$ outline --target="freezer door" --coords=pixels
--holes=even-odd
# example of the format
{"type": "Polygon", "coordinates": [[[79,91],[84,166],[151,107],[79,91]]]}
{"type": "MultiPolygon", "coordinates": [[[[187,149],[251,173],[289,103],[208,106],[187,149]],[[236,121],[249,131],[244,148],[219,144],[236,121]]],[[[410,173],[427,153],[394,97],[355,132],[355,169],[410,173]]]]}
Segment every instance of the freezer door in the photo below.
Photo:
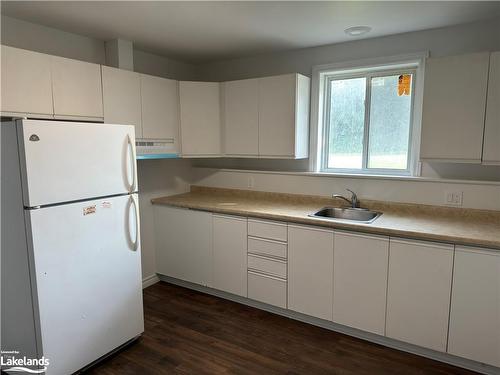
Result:
{"type": "Polygon", "coordinates": [[[137,187],[134,127],[129,125],[115,125],[33,120],[19,120],[17,124],[18,140],[21,150],[21,167],[23,171],[23,198],[25,206],[32,207],[126,193],[136,191],[137,187]]]}
{"type": "Polygon", "coordinates": [[[131,195],[49,207],[27,211],[28,221],[31,227],[32,247],[29,253],[33,256],[39,319],[37,325],[40,333],[43,354],[50,362],[46,375],[70,374],[92,362],[124,343],[142,333],[144,329],[143,318],[141,269],[137,196],[131,195]]]}

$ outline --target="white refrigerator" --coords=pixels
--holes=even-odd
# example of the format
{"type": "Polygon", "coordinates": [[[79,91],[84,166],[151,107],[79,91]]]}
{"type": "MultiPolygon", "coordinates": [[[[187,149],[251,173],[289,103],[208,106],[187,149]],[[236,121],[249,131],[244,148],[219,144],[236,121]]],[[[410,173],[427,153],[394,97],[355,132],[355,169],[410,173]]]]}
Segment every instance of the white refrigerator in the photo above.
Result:
{"type": "MultiPolygon", "coordinates": [[[[48,375],[67,375],[79,370],[139,336],[144,331],[141,278],[139,215],[134,130],[134,126],[36,120],[18,120],[1,123],[1,225],[2,229],[1,248],[1,342],[3,370],[8,370],[8,358],[46,358],[49,362],[44,372],[48,375]]],[[[30,368],[43,371],[44,364],[30,368]]]]}

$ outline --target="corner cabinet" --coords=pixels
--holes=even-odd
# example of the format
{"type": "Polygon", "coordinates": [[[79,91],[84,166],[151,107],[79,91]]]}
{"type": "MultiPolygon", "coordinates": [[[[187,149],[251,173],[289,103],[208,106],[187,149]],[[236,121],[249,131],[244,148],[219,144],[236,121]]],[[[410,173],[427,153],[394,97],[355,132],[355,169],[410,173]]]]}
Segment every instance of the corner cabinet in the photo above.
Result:
{"type": "Polygon", "coordinates": [[[486,107],[486,112],[484,136],[483,153],[482,160],[484,164],[500,165],[500,52],[493,52],[490,57],[489,78],[488,91],[486,107]]]}
{"type": "Polygon", "coordinates": [[[454,245],[390,238],[390,245],[387,300],[386,335],[392,338],[445,353],[447,342],[452,276],[454,245]]]}
{"type": "Polygon", "coordinates": [[[34,115],[45,115],[50,118],[53,114],[51,67],[50,55],[49,55],[1,45],[1,111],[3,115],[21,116],[34,115]]]}
{"type": "Polygon", "coordinates": [[[464,55],[435,58],[428,59],[425,68],[425,80],[423,100],[422,129],[420,157],[425,161],[436,161],[462,163],[500,164],[500,114],[499,110],[500,96],[500,73],[498,52],[483,52],[464,55]]]}
{"type": "Polygon", "coordinates": [[[224,116],[223,136],[225,156],[295,159],[308,158],[310,79],[300,74],[288,74],[278,76],[225,82],[222,84],[224,116]]]}
{"type": "Polygon", "coordinates": [[[180,113],[181,135],[181,152],[183,157],[216,157],[222,155],[221,138],[220,92],[220,84],[212,82],[199,82],[181,81],[179,90],[180,96],[180,113]]]}
{"type": "Polygon", "coordinates": [[[457,246],[455,255],[449,332],[448,353],[491,365],[500,367],[500,252],[491,250],[467,247],[457,246]]]}

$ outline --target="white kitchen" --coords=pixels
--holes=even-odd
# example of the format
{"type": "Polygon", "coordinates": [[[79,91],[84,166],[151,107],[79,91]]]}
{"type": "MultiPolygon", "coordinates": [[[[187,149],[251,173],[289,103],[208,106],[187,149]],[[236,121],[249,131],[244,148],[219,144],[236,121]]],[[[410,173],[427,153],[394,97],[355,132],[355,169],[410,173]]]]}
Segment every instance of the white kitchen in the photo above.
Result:
{"type": "Polygon", "coordinates": [[[1,57],[1,304],[0,357],[2,374],[40,373],[49,375],[92,374],[500,374],[500,1],[1,1],[1,57]]]}

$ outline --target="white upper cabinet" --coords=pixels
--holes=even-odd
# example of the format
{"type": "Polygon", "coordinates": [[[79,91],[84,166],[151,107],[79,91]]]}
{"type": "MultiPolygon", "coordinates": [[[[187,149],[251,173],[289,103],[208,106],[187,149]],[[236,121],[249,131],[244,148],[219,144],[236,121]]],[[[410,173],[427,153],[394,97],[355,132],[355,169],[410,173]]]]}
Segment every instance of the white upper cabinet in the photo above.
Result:
{"type": "Polygon", "coordinates": [[[141,101],[140,75],[138,73],[106,66],[102,66],[103,97],[104,113],[104,123],[135,125],[135,138],[142,138],[141,101]]]}
{"type": "Polygon", "coordinates": [[[54,115],[61,118],[76,117],[103,118],[102,82],[101,81],[101,66],[96,64],[54,56],[51,56],[52,76],[54,111],[54,115]]]}
{"type": "Polygon", "coordinates": [[[288,308],[295,311],[328,320],[332,320],[333,280],[333,231],[317,228],[288,225],[288,308]]]}
{"type": "Polygon", "coordinates": [[[218,156],[222,155],[221,142],[220,90],[220,84],[212,82],[198,82],[182,81],[180,84],[180,107],[181,129],[181,149],[182,155],[187,157],[194,156],[218,156]]]}
{"type": "Polygon", "coordinates": [[[142,138],[146,139],[163,140],[169,140],[174,143],[175,147],[178,151],[179,137],[179,81],[141,74],[142,120],[142,138]]]}
{"type": "Polygon", "coordinates": [[[386,336],[399,340],[442,352],[446,351],[451,290],[454,246],[450,245],[427,242],[395,239],[390,238],[390,246],[387,301],[386,336]]]}
{"type": "Polygon", "coordinates": [[[500,52],[493,52],[490,57],[490,64],[487,102],[486,107],[485,132],[484,136],[483,157],[483,164],[496,164],[500,165],[500,52]]]}
{"type": "Polygon", "coordinates": [[[240,217],[213,215],[213,248],[212,263],[213,275],[211,287],[219,290],[246,297],[247,295],[247,219],[240,217]]]}
{"type": "Polygon", "coordinates": [[[259,79],[249,79],[245,80],[223,82],[224,102],[224,153],[228,156],[258,156],[259,152],[259,139],[258,134],[259,118],[258,95],[259,79]]]}
{"type": "Polygon", "coordinates": [[[453,284],[449,333],[448,353],[500,367],[500,252],[493,250],[479,249],[457,246],[454,263],[453,284]]]}
{"type": "Polygon", "coordinates": [[[43,54],[21,49],[5,46],[1,46],[1,113],[39,114],[52,116],[53,112],[50,56],[43,54]]]}
{"type": "Polygon", "coordinates": [[[343,232],[335,232],[334,236],[333,309],[333,322],[381,335],[385,334],[386,299],[389,244],[389,237],[372,236],[343,232]]]}
{"type": "Polygon", "coordinates": [[[421,150],[420,159],[476,163],[481,163],[482,158],[483,136],[485,121],[485,113],[488,79],[489,52],[428,59],[425,68],[425,79],[423,103],[421,150]]]}
{"type": "Polygon", "coordinates": [[[258,101],[259,107],[259,129],[258,133],[260,157],[281,158],[308,158],[308,149],[310,78],[297,74],[288,74],[259,79],[258,101]]]}

